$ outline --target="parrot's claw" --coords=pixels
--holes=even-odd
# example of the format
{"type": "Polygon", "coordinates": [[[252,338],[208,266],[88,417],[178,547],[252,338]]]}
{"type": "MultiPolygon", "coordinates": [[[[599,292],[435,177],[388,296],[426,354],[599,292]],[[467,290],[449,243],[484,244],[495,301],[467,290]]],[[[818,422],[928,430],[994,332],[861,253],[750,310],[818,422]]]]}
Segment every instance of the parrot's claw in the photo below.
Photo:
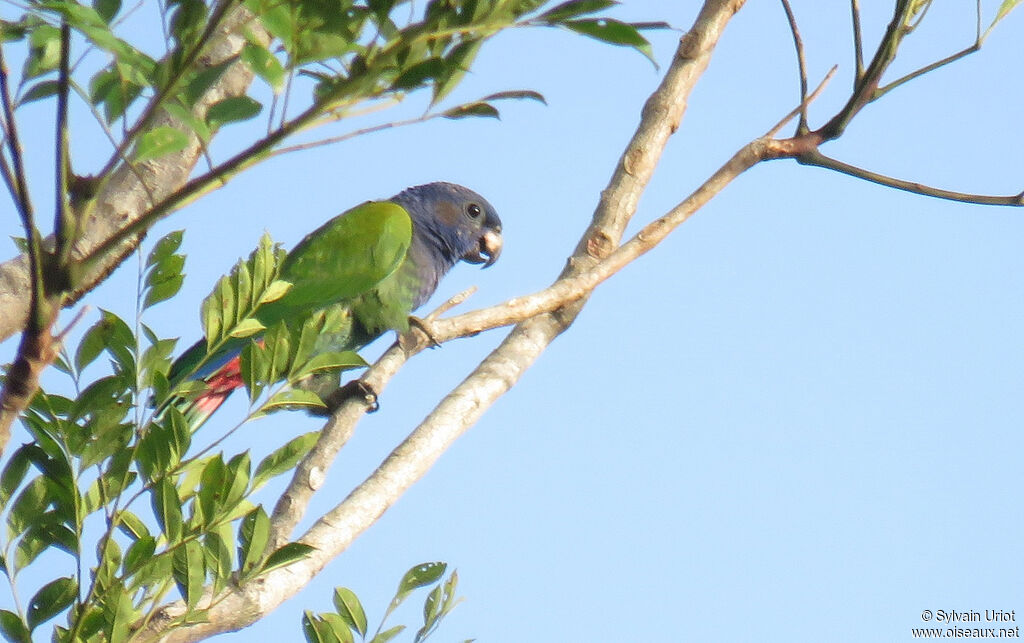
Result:
{"type": "Polygon", "coordinates": [[[439,348],[441,345],[433,335],[427,323],[422,319],[418,317],[410,315],[408,319],[410,326],[414,326],[420,330],[427,338],[429,342],[429,346],[432,348],[439,348]]]}
{"type": "Polygon", "coordinates": [[[324,416],[332,414],[347,400],[355,398],[361,400],[367,407],[366,413],[375,413],[380,407],[376,391],[369,384],[357,379],[344,384],[323,399],[326,405],[324,416]]]}

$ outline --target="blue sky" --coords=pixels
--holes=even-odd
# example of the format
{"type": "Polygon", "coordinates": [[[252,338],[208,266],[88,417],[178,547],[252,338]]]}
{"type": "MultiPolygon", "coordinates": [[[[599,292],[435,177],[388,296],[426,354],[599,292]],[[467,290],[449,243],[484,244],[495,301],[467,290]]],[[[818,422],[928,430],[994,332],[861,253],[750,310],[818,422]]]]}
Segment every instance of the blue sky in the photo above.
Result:
{"type": "MultiPolygon", "coordinates": [[[[297,640],[302,609],[328,610],[333,586],[348,585],[378,617],[403,571],[419,561],[444,560],[458,568],[465,598],[435,639],[490,641],[904,641],[922,623],[922,610],[1024,610],[1019,549],[1024,365],[1024,264],[1022,211],[950,203],[898,192],[790,161],[775,161],[748,171],[659,247],[601,286],[571,329],[406,496],[299,596],[251,629],[224,638],[297,640]]],[[[187,342],[199,337],[198,306],[214,282],[267,231],[287,246],[349,206],[431,180],[458,181],[484,194],[504,217],[505,253],[486,273],[461,265],[443,282],[434,303],[473,284],[481,288],[468,305],[481,306],[540,289],[558,275],[661,74],[641,55],[556,31],[523,30],[502,34],[484,51],[454,101],[514,87],[539,90],[550,104],[509,104],[501,121],[436,122],[272,160],[169,219],[158,231],[185,228],[189,278],[179,300],[155,308],[152,325],[187,342]]],[[[961,191],[1010,195],[1023,189],[1020,114],[1021,15],[1012,14],[978,53],[896,91],[866,109],[827,154],[881,172],[961,191]]],[[[643,200],[633,230],[681,200],[743,144],[765,131],[798,102],[795,54],[779,3],[751,1],[732,21],[643,200]]],[[[496,330],[421,354],[401,372],[338,460],[309,515],[336,505],[504,335],[496,330]]],[[[812,85],[837,62],[840,72],[810,112],[816,126],[846,101],[852,65],[847,4],[794,1],[804,36],[812,85]]],[[[907,72],[972,43],[975,3],[936,3],[895,67],[907,72]]],[[[251,424],[228,448],[264,453],[319,423],[300,414],[280,414],[251,424]]],[[[614,16],[689,26],[699,4],[630,0],[614,16]]],[[[86,302],[130,314],[135,269],[130,262],[86,302]]],[[[874,47],[888,17],[880,3],[863,3],[866,48],[874,47]]],[[[680,33],[650,34],[663,72],[680,33]]],[[[243,409],[239,399],[222,410],[226,424],[243,409]]],[[[395,620],[417,625],[418,605],[395,620]]],[[[91,142],[75,141],[86,165],[91,142]]],[[[416,98],[395,116],[423,109],[416,98]]],[[[4,218],[4,233],[17,233],[13,216],[4,218]]]]}

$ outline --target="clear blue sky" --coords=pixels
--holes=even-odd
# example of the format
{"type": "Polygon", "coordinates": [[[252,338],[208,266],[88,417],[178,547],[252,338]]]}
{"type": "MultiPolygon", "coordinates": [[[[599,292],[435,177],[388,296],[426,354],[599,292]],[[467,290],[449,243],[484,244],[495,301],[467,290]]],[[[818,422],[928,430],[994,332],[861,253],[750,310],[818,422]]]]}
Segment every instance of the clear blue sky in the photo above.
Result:
{"type": "MultiPolygon", "coordinates": [[[[599,288],[576,323],[502,400],[408,494],[301,595],[232,640],[298,640],[302,609],[328,610],[333,586],[346,584],[379,617],[402,571],[419,561],[444,560],[458,568],[464,600],[435,639],[488,641],[909,641],[923,610],[1015,610],[1024,621],[1020,535],[1024,529],[1020,500],[1024,413],[1024,211],[946,203],[780,160],[751,170],[654,251],[599,288]]],[[[435,179],[460,182],[484,194],[504,217],[506,247],[500,262],[485,272],[461,265],[442,285],[436,301],[476,283],[475,307],[541,289],[559,273],[661,74],[641,55],[551,30],[501,34],[482,54],[456,100],[516,87],[542,91],[550,105],[509,105],[502,121],[437,122],[270,161],[170,219],[159,230],[187,227],[188,281],[178,301],[155,308],[152,325],[189,343],[199,335],[198,307],[214,280],[254,246],[264,229],[288,247],[327,218],[359,202],[435,179]]],[[[1013,14],[979,53],[895,92],[863,112],[828,154],[874,170],[952,189],[1010,195],[1023,189],[1021,107],[1022,15],[1013,14]]],[[[748,140],[761,134],[797,103],[797,79],[791,39],[778,2],[750,2],[731,23],[645,196],[633,228],[673,206],[748,140]]],[[[338,503],[504,334],[493,332],[422,354],[397,377],[339,459],[310,514],[338,503]]],[[[804,35],[812,84],[837,62],[841,71],[811,111],[817,125],[846,100],[852,67],[847,3],[793,2],[804,35]]],[[[936,3],[897,67],[906,72],[967,46],[973,39],[973,2],[936,3]]],[[[231,447],[260,454],[319,423],[300,414],[281,414],[250,425],[231,447]]],[[[699,2],[628,1],[614,16],[689,26],[699,2]]],[[[130,314],[135,269],[130,263],[86,302],[130,314]]],[[[890,3],[865,2],[866,47],[878,41],[890,3]]],[[[651,33],[661,70],[669,63],[679,33],[651,33]]],[[[418,603],[394,622],[418,624],[418,603]]],[[[223,422],[243,408],[235,399],[223,422]]]]}

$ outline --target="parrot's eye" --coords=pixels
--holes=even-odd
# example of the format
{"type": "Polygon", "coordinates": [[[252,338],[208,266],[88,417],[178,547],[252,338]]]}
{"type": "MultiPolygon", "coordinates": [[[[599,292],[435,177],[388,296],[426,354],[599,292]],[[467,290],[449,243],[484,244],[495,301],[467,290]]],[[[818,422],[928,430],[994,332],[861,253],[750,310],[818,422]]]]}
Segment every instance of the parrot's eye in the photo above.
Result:
{"type": "Polygon", "coordinates": [[[479,217],[482,213],[480,206],[474,203],[467,205],[467,212],[470,217],[475,219],[479,217]]]}

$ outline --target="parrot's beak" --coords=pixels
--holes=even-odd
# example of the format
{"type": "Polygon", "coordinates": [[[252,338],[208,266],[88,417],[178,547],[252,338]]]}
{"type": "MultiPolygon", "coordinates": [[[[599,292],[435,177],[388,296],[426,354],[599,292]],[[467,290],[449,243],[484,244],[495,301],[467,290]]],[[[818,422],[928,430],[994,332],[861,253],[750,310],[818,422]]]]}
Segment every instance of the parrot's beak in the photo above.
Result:
{"type": "Polygon", "coordinates": [[[484,263],[483,268],[486,268],[494,264],[500,256],[503,244],[503,240],[499,229],[487,228],[480,239],[478,247],[468,253],[461,258],[465,261],[475,264],[484,263]]]}

